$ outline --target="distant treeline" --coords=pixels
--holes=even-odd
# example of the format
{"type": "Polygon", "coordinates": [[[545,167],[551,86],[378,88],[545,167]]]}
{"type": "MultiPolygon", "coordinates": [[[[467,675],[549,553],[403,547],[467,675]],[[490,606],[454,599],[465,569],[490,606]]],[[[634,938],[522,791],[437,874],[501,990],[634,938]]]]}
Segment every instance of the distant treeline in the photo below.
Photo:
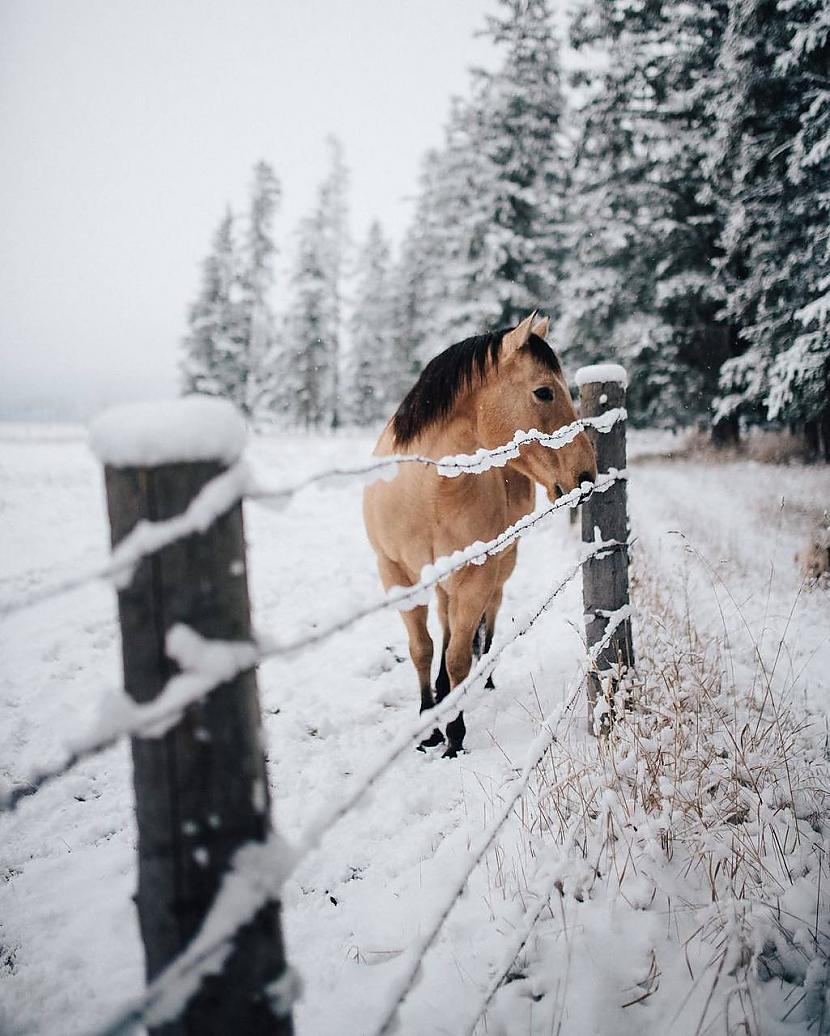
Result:
{"type": "Polygon", "coordinates": [[[721,440],[737,437],[741,425],[775,423],[798,429],[830,459],[830,6],[820,0],[582,0],[569,25],[573,72],[565,79],[549,0],[498,0],[485,28],[500,57],[495,71],[472,71],[467,97],[453,100],[442,147],[425,155],[412,221],[395,256],[377,223],[353,261],[347,226],[348,177],[337,141],[314,208],[299,224],[294,273],[274,291],[273,217],[280,200],[280,183],[267,163],[256,166],[249,212],[242,231],[229,212],[216,232],[185,342],[184,387],[228,396],[254,418],[310,427],[371,423],[389,414],[425,362],[448,344],[485,329],[511,325],[536,306],[553,317],[555,345],[568,367],[611,358],[628,366],[632,417],[640,423],[669,426],[707,423],[721,440]],[[271,307],[274,296],[284,299],[278,316],[271,307]]]}

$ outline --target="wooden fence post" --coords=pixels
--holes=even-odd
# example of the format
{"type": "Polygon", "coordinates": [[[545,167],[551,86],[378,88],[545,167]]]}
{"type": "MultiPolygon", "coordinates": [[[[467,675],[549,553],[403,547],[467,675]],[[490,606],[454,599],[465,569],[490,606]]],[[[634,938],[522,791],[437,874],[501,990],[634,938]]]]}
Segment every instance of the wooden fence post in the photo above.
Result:
{"type": "MultiPolygon", "coordinates": [[[[247,843],[264,841],[270,830],[269,794],[262,746],[256,675],[250,670],[229,681],[186,710],[180,721],[162,737],[132,739],[139,859],[137,903],[148,982],[187,947],[210,908],[236,850],[247,843]]],[[[139,563],[131,581],[118,592],[125,688],[138,703],[152,702],[178,668],[166,655],[165,640],[170,627],[182,622],[206,638],[250,642],[251,630],[241,504],[237,502],[202,533],[189,535],[139,563]]],[[[237,459],[244,445],[245,427],[233,408],[223,401],[194,397],[172,403],[121,407],[109,412],[93,426],[92,443],[105,465],[106,490],[113,546],[119,543],[140,520],[162,521],[183,513],[202,487],[237,459]],[[190,442],[177,446],[183,428],[190,442]]],[[[207,976],[178,1019],[149,1029],[153,1036],[266,1036],[289,1036],[294,1031],[290,1011],[277,1018],[266,988],[286,971],[278,902],[265,905],[238,933],[220,975],[207,976]]]]}
{"type": "MultiPolygon", "coordinates": [[[[583,595],[587,645],[590,650],[604,638],[610,618],[629,605],[628,546],[588,559],[583,566],[583,595]]],[[[613,700],[595,717],[597,700],[609,690],[613,694],[625,669],[635,664],[630,619],[626,617],[617,626],[608,643],[598,654],[588,676],[588,725],[591,732],[606,731],[613,718],[613,700]]],[[[614,540],[626,544],[629,537],[626,481],[622,479],[603,492],[594,493],[582,506],[582,538],[585,543],[614,540]]],[[[580,387],[581,417],[598,417],[609,410],[626,407],[626,374],[622,367],[610,363],[580,369],[575,377],[580,387]]],[[[626,467],[626,420],[618,420],[607,433],[586,429],[596,453],[598,473],[605,473],[612,469],[622,472],[626,467]]]]}

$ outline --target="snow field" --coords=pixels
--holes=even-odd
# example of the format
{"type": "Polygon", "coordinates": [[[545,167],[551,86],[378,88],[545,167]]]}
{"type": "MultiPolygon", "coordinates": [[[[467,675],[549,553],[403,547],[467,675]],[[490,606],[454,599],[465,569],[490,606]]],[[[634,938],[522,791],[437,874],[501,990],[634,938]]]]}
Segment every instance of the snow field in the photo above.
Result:
{"type": "MultiPolygon", "coordinates": [[[[576,580],[530,633],[506,653],[496,672],[497,690],[468,715],[468,755],[454,762],[407,754],[288,881],[283,894],[288,954],[307,992],[296,1009],[299,1033],[373,1033],[407,964],[406,952],[432,920],[449,883],[508,794],[544,715],[576,689],[583,664],[580,587],[576,580]]],[[[400,1015],[403,1033],[462,1032],[473,1016],[531,897],[526,893],[560,874],[567,896],[551,905],[586,936],[568,955],[544,917],[518,970],[528,973],[496,994],[488,1031],[543,1031],[552,1016],[600,1033],[612,1014],[618,1029],[665,1031],[667,1003],[688,987],[688,970],[663,912],[648,905],[659,867],[634,888],[630,874],[618,884],[581,878],[592,890],[581,904],[573,898],[583,850],[547,860],[545,853],[563,837],[553,821],[540,841],[538,817],[555,813],[545,796],[546,772],[468,884],[400,1015]],[[659,961],[663,991],[628,1009],[624,987],[648,977],[652,959],[659,961]]],[[[120,744],[0,820],[4,884],[0,886],[0,1031],[13,1034],[87,1031],[141,989],[141,953],[130,896],[135,881],[128,751],[120,744]]],[[[821,471],[649,463],[632,479],[632,526],[640,545],[634,572],[646,558],[673,603],[686,601],[700,637],[723,640],[723,623],[708,572],[669,529],[679,527],[707,558],[731,560],[717,569],[772,647],[786,622],[800,579],[789,554],[830,487],[821,471]],[[793,501],[768,516],[772,475],[793,501]],[[776,559],[773,577],[761,559],[776,559]]],[[[264,663],[259,683],[276,823],[289,841],[365,767],[417,709],[417,692],[398,615],[381,612],[303,655],[264,663]]],[[[2,632],[0,773],[18,778],[93,723],[102,694],[120,682],[114,594],[93,584],[62,600],[7,619],[2,632]]],[[[378,594],[373,557],[363,537],[357,486],[311,486],[280,511],[246,505],[255,624],[283,640],[308,633],[378,594]]],[[[14,434],[0,456],[4,601],[73,571],[73,562],[98,560],[107,541],[99,473],[80,436],[44,441],[14,434]]],[[[827,593],[801,592],[780,664],[799,708],[827,706],[827,593]]],[[[501,616],[504,629],[572,566],[580,548],[577,532],[560,515],[545,532],[525,539],[501,616]]],[[[371,444],[363,437],[312,438],[255,437],[253,459],[278,482],[365,456],[371,444]]],[[[581,706],[567,753],[594,768],[591,780],[615,787],[584,743],[581,706]]],[[[752,675],[741,636],[741,620],[734,616],[726,622],[734,669],[752,675]]],[[[637,635],[646,637],[650,615],[636,610],[637,635]]],[[[570,801],[578,784],[571,767],[563,801],[570,801]]],[[[712,948],[702,943],[688,951],[702,959],[712,948]]]]}

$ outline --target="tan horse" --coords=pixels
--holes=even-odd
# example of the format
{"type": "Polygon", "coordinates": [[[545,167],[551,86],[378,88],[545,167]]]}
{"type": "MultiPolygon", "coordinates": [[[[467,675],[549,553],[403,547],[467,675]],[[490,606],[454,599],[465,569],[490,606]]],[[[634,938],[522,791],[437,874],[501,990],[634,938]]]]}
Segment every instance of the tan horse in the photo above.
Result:
{"type": "MultiPolygon", "coordinates": [[[[548,434],[577,419],[560,363],[545,340],[549,324],[534,313],[514,328],[480,336],[453,345],[430,362],[383,431],[374,454],[421,453],[434,458],[499,446],[510,441],[517,430],[537,429],[548,434]]],[[[393,481],[370,484],[364,495],[364,519],[384,587],[416,584],[423,566],[476,540],[488,541],[533,509],[535,501],[534,483],[541,483],[551,499],[597,477],[594,452],[583,431],[568,446],[554,450],[537,443],[522,445],[519,456],[504,467],[452,478],[441,477],[432,466],[402,465],[393,481]]],[[[489,650],[505,581],[516,566],[517,544],[479,566],[470,565],[449,577],[437,590],[438,611],[443,630],[443,651],[434,699],[431,685],[433,646],[427,627],[427,606],[400,612],[408,633],[410,654],[420,681],[422,713],[444,698],[470,671],[473,651],[489,650]]],[[[455,756],[462,746],[465,730],[462,712],[447,725],[447,756],[455,756]]],[[[445,740],[438,729],[420,747],[433,746],[445,740]]]]}

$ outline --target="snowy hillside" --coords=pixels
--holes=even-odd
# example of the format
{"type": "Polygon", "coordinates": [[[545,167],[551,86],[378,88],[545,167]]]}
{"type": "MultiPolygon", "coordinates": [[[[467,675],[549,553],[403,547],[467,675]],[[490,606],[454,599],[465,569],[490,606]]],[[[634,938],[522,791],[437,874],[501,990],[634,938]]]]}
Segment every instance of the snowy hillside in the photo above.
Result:
{"type": "MultiPolygon", "coordinates": [[[[400,1010],[400,1031],[408,1036],[467,1033],[488,1000],[487,1033],[574,1033],[830,1032],[827,960],[830,953],[830,781],[827,746],[830,707],[830,588],[806,584],[798,561],[830,501],[830,469],[654,458],[653,441],[633,440],[630,486],[638,701],[608,746],[586,737],[582,699],[558,721],[556,741],[456,903],[452,889],[516,784],[544,719],[578,692],[586,666],[579,579],[498,663],[495,691],[467,715],[467,754],[454,761],[409,752],[291,877],[283,894],[287,952],[305,987],[295,1015],[300,1036],[375,1034],[413,963],[411,948],[426,939],[445,906],[453,907],[400,1010]]],[[[136,861],[128,746],[123,744],[89,761],[0,819],[0,1032],[6,1036],[74,1036],[92,1031],[143,987],[143,962],[133,903],[136,861]]],[[[299,657],[263,664],[259,679],[276,826],[290,841],[365,768],[418,709],[418,690],[398,615],[384,611],[299,657]]],[[[59,756],[66,741],[90,728],[108,691],[122,682],[114,592],[95,584],[3,620],[0,630],[0,779],[15,782],[59,756]]],[[[102,558],[108,541],[101,476],[81,429],[0,426],[0,603],[49,586],[102,558]]],[[[374,560],[362,528],[359,487],[324,484],[303,490],[281,511],[245,504],[256,627],[287,637],[310,631],[378,594],[374,560]]],[[[578,530],[563,513],[551,527],[522,541],[518,570],[507,585],[501,629],[540,600],[574,566],[580,547],[578,530]]],[[[294,482],[306,473],[366,458],[373,444],[368,437],[255,437],[250,452],[269,482],[294,482]]]]}

